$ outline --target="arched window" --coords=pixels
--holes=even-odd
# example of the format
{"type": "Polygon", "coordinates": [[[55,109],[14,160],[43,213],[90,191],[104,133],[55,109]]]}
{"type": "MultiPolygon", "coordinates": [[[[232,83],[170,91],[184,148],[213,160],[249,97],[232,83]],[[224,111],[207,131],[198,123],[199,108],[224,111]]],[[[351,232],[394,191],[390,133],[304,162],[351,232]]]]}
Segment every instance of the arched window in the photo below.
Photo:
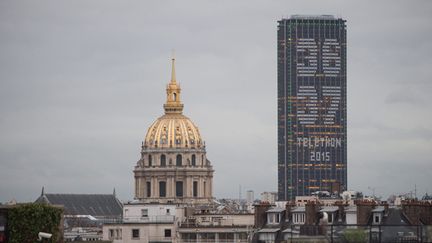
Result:
{"type": "Polygon", "coordinates": [[[150,154],[148,157],[148,162],[149,166],[152,166],[152,157],[150,154]]]}
{"type": "Polygon", "coordinates": [[[192,166],[196,166],[196,156],[194,153],[191,158],[191,160],[192,166]]]}
{"type": "Polygon", "coordinates": [[[166,167],[166,157],[163,153],[160,158],[161,163],[160,161],[161,168],[162,167],[166,167]]]}
{"type": "Polygon", "coordinates": [[[176,93],[173,93],[173,101],[176,101],[176,93]]]}
{"type": "Polygon", "coordinates": [[[182,157],[179,153],[176,157],[176,166],[182,166],[182,157]]]}

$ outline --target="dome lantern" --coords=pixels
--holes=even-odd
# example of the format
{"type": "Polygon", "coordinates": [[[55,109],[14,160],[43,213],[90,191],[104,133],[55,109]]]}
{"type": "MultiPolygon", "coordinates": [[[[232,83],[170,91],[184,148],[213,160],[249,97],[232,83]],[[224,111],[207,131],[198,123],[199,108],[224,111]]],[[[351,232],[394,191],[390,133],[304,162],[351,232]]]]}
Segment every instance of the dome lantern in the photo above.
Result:
{"type": "Polygon", "coordinates": [[[167,97],[166,103],[164,105],[165,114],[182,114],[183,109],[183,105],[180,100],[180,96],[181,90],[180,85],[176,83],[175,66],[175,58],[172,58],[172,65],[171,80],[166,89],[167,97]]]}

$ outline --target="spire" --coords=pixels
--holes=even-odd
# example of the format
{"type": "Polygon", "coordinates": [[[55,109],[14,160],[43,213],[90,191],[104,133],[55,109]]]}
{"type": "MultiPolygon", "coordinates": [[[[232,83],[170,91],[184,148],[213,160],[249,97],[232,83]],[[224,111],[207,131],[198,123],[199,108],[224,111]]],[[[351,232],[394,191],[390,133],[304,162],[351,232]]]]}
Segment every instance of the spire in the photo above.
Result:
{"type": "Polygon", "coordinates": [[[42,187],[41,196],[44,196],[45,192],[44,194],[44,186],[42,187]]]}
{"type": "Polygon", "coordinates": [[[167,97],[166,103],[164,104],[165,114],[182,114],[183,106],[183,105],[180,100],[180,94],[181,90],[180,86],[177,82],[176,80],[175,65],[175,59],[173,55],[172,60],[172,64],[171,79],[166,89],[167,97]]]}
{"type": "Polygon", "coordinates": [[[175,68],[175,58],[173,55],[172,60],[172,66],[171,79],[171,83],[174,84],[176,83],[176,79],[175,68]]]}

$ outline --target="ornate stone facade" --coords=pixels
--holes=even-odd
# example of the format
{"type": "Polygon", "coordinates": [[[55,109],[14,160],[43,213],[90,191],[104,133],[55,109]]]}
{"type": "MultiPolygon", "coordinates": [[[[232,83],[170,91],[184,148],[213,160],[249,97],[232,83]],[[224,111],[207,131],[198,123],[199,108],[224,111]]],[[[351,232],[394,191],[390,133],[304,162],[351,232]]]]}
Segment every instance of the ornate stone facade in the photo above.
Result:
{"type": "Polygon", "coordinates": [[[180,85],[176,82],[175,67],[175,59],[172,59],[172,73],[171,80],[166,89],[167,95],[167,99],[164,105],[165,114],[156,120],[150,127],[144,140],[142,145],[141,156],[134,169],[135,182],[135,198],[146,203],[155,202],[162,203],[207,204],[212,202],[213,196],[212,188],[213,172],[214,172],[210,162],[206,157],[206,151],[205,144],[201,137],[197,126],[187,117],[182,114],[183,109],[183,105],[180,100],[180,85]]]}

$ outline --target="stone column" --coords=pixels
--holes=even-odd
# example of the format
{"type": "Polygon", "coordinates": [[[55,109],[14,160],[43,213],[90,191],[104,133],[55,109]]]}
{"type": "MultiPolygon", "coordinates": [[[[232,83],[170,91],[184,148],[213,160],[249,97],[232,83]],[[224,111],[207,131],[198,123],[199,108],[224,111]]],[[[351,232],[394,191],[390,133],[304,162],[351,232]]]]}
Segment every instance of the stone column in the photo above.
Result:
{"type": "Polygon", "coordinates": [[[157,178],[153,176],[151,179],[151,184],[152,182],[151,188],[152,186],[151,197],[153,198],[157,197],[157,178]]]}
{"type": "Polygon", "coordinates": [[[191,179],[187,174],[186,177],[184,181],[184,195],[182,196],[186,197],[190,197],[190,179],[191,179]]]}
{"type": "Polygon", "coordinates": [[[147,197],[146,196],[145,192],[146,188],[145,184],[146,182],[143,177],[139,177],[139,182],[138,184],[140,189],[139,190],[140,199],[141,198],[147,197]]]}
{"type": "Polygon", "coordinates": [[[204,177],[200,176],[198,182],[198,197],[204,197],[203,188],[203,178],[204,177]]]}
{"type": "Polygon", "coordinates": [[[140,185],[140,180],[139,178],[135,178],[135,197],[137,198],[141,198],[141,194],[140,196],[141,192],[140,185]]]}
{"type": "Polygon", "coordinates": [[[172,192],[172,177],[170,176],[166,178],[166,194],[168,198],[173,197],[172,192]]]}
{"type": "Polygon", "coordinates": [[[213,192],[212,194],[213,187],[212,182],[213,181],[211,177],[209,179],[209,193],[208,197],[212,197],[213,192]]]}
{"type": "Polygon", "coordinates": [[[172,177],[171,178],[171,195],[174,199],[176,197],[175,190],[175,184],[176,180],[174,176],[172,177]]]}

